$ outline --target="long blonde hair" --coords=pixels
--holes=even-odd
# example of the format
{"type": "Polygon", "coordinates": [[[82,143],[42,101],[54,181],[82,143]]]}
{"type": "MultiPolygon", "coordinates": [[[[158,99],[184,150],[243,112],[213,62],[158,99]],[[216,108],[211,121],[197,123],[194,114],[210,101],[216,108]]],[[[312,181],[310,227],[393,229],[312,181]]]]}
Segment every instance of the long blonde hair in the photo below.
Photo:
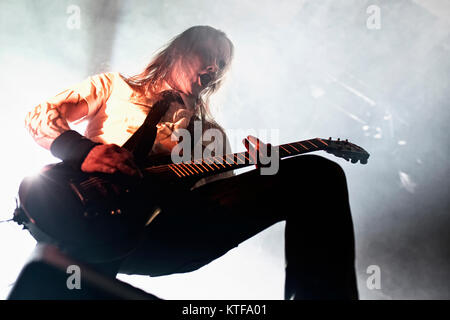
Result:
{"type": "MultiPolygon", "coordinates": [[[[225,74],[231,63],[234,52],[234,46],[224,32],[209,26],[193,26],[175,37],[165,46],[159,51],[143,71],[136,75],[129,77],[121,76],[130,86],[141,91],[145,96],[153,96],[158,92],[160,92],[165,82],[169,81],[170,72],[175,63],[182,57],[191,53],[199,42],[208,38],[218,38],[222,37],[227,40],[230,48],[230,61],[224,69],[222,74],[225,74]]],[[[221,77],[209,84],[201,93],[196,102],[196,107],[197,117],[201,119],[204,124],[208,126],[207,124],[220,127],[215,121],[211,113],[209,105],[209,100],[212,94],[218,90],[222,84],[223,78],[221,77]]]]}

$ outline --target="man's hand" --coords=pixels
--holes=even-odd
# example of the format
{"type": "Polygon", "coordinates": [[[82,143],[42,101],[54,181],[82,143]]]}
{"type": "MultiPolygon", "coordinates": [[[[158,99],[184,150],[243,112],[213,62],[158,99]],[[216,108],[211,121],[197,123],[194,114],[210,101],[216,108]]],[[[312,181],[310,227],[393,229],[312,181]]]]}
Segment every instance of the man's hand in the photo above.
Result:
{"type": "Polygon", "coordinates": [[[254,163],[257,169],[258,168],[262,166],[267,165],[267,161],[261,161],[262,157],[267,157],[268,155],[269,149],[270,151],[272,147],[271,144],[266,144],[257,138],[253,136],[249,136],[245,139],[243,139],[243,143],[247,150],[251,159],[252,163],[254,163]]]}
{"type": "Polygon", "coordinates": [[[137,175],[142,176],[142,174],[134,162],[133,156],[129,151],[114,144],[109,144],[105,145],[98,145],[91,149],[80,167],[83,172],[101,172],[110,174],[120,172],[127,175],[137,175]]]}
{"type": "Polygon", "coordinates": [[[174,147],[178,144],[178,140],[172,140],[172,135],[175,130],[179,129],[183,129],[187,128],[191,118],[193,114],[193,110],[180,109],[173,111],[170,108],[168,112],[172,112],[174,114],[165,115],[164,119],[168,120],[162,122],[157,125],[157,136],[159,140],[155,141],[154,150],[157,153],[170,153],[174,147]]]}

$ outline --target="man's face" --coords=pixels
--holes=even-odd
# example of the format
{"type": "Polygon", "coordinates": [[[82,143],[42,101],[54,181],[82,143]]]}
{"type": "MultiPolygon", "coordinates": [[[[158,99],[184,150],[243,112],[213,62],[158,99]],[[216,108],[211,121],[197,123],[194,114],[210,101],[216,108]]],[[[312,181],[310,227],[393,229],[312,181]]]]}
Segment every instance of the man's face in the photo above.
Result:
{"type": "Polygon", "coordinates": [[[190,54],[184,56],[177,62],[172,70],[170,78],[170,83],[171,87],[187,95],[196,97],[206,88],[221,77],[225,69],[231,61],[231,49],[229,43],[224,37],[217,39],[207,39],[197,44],[190,54]]]}

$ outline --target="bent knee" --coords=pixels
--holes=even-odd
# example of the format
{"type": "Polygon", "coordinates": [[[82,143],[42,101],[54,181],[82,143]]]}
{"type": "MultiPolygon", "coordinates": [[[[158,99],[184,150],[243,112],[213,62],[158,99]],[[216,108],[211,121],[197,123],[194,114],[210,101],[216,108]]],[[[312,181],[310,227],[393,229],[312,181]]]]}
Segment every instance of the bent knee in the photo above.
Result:
{"type": "Polygon", "coordinates": [[[310,174],[318,176],[329,175],[345,178],[345,173],[341,166],[337,163],[324,157],[316,155],[301,155],[303,156],[294,157],[282,160],[280,163],[280,173],[284,175],[301,175],[310,174]]]}

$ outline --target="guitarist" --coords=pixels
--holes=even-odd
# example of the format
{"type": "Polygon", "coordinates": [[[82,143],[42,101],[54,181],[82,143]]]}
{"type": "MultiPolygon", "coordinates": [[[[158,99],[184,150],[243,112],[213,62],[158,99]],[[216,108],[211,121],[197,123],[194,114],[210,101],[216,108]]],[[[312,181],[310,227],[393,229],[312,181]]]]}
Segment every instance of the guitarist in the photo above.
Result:
{"type": "MultiPolygon", "coordinates": [[[[358,299],[355,270],[354,235],[345,175],[340,166],[322,157],[309,155],[280,160],[280,169],[276,175],[261,175],[257,169],[235,176],[231,173],[225,173],[225,178],[203,184],[189,191],[172,194],[167,190],[168,197],[173,199],[150,225],[145,238],[131,254],[108,267],[110,273],[140,274],[154,276],[193,271],[207,264],[261,231],[280,221],[286,220],[285,243],[286,264],[285,299],[358,299]]],[[[149,156],[168,156],[177,143],[170,138],[177,129],[189,129],[194,120],[202,120],[203,129],[216,128],[226,135],[209,113],[208,99],[220,86],[232,60],[233,44],[223,32],[208,26],[196,26],[188,29],[176,37],[156,55],[142,73],[132,77],[126,77],[114,72],[95,75],[39,105],[27,114],[25,125],[37,143],[62,160],[85,172],[122,173],[128,175],[140,175],[140,170],[131,152],[122,147],[139,128],[154,104],[161,98],[162,92],[169,90],[177,93],[179,98],[174,100],[157,125],[157,133],[149,156]],[[88,121],[84,136],[72,130],[68,124],[88,121]]],[[[263,144],[257,138],[249,136],[243,142],[253,158],[263,144]]],[[[228,140],[224,137],[223,151],[229,150],[228,140]]]]}

